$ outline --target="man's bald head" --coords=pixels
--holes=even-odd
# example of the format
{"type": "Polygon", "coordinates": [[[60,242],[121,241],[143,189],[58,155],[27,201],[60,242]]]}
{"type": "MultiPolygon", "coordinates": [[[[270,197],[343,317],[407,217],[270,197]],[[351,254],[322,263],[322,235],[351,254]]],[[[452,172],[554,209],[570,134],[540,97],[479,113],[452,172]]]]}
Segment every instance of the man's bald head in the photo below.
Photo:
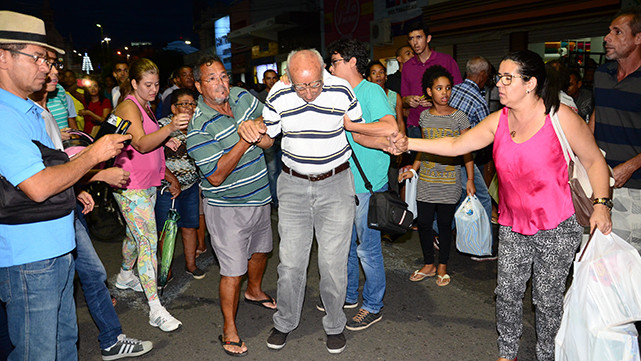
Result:
{"type": "Polygon", "coordinates": [[[312,72],[316,71],[322,74],[324,63],[322,56],[316,49],[305,49],[304,50],[292,51],[288,56],[288,65],[287,69],[288,75],[292,80],[299,72],[312,72]]]}
{"type": "Polygon", "coordinates": [[[296,91],[298,96],[307,102],[311,102],[317,98],[322,91],[324,62],[320,53],[314,49],[307,49],[293,52],[289,54],[287,72],[293,87],[296,91]]]}

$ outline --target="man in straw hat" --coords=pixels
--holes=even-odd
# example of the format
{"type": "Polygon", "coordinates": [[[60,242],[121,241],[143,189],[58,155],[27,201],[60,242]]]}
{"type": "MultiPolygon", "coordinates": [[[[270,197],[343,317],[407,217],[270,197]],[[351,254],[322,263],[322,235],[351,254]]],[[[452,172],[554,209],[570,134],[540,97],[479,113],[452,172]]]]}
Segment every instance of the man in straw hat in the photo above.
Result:
{"type": "MultiPolygon", "coordinates": [[[[43,214],[39,220],[26,223],[10,221],[0,216],[0,300],[6,304],[9,333],[14,349],[8,359],[77,360],[77,325],[73,293],[74,262],[71,253],[75,246],[74,233],[74,214],[70,211],[66,216],[43,214]]],[[[28,99],[28,95],[42,88],[53,63],[47,56],[48,48],[63,55],[64,51],[47,44],[44,22],[34,17],[9,11],[0,11],[0,120],[4,133],[0,140],[0,175],[34,201],[31,213],[38,213],[38,202],[45,202],[54,195],[65,191],[98,163],[110,159],[120,152],[129,135],[111,135],[102,138],[67,163],[54,166],[44,166],[42,152],[33,141],[37,141],[49,148],[55,147],[45,130],[44,122],[35,103],[28,99]]],[[[13,194],[9,190],[5,195],[13,194]]]]}

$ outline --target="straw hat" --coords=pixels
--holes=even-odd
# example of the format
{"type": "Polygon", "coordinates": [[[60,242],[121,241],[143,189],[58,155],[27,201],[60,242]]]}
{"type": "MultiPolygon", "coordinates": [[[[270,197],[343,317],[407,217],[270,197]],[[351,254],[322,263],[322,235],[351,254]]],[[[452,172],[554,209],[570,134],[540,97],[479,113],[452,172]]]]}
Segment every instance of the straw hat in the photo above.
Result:
{"type": "Polygon", "coordinates": [[[32,16],[10,11],[0,11],[0,44],[31,44],[40,45],[53,50],[61,54],[65,54],[64,50],[55,47],[47,44],[46,39],[45,25],[43,20],[32,16]]]}

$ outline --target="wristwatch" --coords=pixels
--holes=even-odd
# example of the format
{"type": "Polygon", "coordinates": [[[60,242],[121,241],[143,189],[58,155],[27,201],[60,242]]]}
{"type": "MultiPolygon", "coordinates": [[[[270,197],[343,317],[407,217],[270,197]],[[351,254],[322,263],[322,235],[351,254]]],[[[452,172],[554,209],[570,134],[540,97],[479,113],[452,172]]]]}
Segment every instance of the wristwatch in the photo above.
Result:
{"type": "Polygon", "coordinates": [[[611,210],[613,207],[613,203],[611,199],[612,198],[597,198],[593,200],[593,205],[601,204],[606,206],[607,208],[611,210]]]}

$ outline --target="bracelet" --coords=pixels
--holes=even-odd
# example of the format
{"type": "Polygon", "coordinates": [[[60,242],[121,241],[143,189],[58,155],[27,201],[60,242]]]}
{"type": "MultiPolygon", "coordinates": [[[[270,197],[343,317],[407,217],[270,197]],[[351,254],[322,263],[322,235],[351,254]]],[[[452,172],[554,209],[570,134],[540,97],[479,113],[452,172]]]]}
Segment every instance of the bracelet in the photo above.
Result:
{"type": "Polygon", "coordinates": [[[611,199],[609,198],[595,198],[593,202],[593,205],[595,205],[599,204],[604,205],[607,207],[611,210],[613,207],[613,203],[611,199]]]}

